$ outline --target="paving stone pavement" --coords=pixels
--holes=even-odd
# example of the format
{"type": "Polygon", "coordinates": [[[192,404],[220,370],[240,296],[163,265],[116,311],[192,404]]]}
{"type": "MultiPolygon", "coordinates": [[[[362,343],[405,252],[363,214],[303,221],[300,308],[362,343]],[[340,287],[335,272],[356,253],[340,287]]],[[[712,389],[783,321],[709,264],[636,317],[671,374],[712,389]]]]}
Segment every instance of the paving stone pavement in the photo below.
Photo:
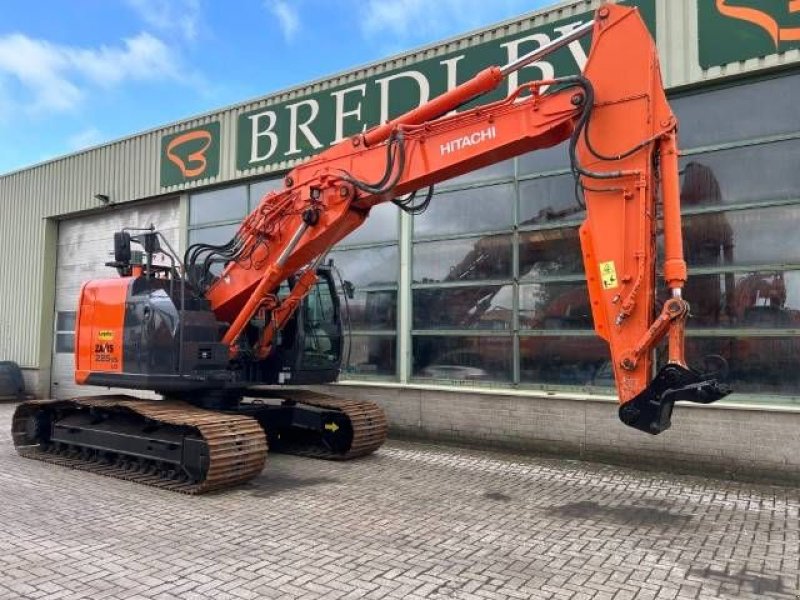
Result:
{"type": "Polygon", "coordinates": [[[12,405],[0,405],[0,599],[53,599],[175,600],[283,598],[360,599],[621,599],[800,598],[800,490],[649,473],[585,463],[394,442],[370,457],[342,464],[273,454],[263,474],[248,485],[217,495],[188,497],[20,458],[14,452],[9,433],[12,405]]]}

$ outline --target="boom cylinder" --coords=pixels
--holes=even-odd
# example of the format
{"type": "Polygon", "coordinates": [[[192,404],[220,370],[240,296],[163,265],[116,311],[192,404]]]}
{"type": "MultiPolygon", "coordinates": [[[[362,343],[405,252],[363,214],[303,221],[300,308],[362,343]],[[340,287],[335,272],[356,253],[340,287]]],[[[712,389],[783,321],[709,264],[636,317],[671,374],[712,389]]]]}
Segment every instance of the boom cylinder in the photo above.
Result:
{"type": "Polygon", "coordinates": [[[392,131],[399,125],[414,125],[433,120],[484,94],[493,90],[509,75],[575,41],[589,34],[593,30],[594,21],[589,21],[566,34],[501,67],[493,66],[482,71],[471,79],[425,104],[363,134],[361,141],[367,146],[372,146],[388,139],[392,131]]]}

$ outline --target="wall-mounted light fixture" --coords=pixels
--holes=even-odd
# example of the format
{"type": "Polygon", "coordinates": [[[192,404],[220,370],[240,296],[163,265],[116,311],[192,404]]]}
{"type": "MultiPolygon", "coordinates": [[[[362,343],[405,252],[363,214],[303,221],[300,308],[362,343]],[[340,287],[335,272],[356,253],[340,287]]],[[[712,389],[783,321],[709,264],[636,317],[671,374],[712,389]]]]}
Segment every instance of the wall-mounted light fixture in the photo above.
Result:
{"type": "Polygon", "coordinates": [[[109,196],[105,194],[99,194],[99,193],[94,195],[94,198],[100,202],[101,204],[106,205],[110,204],[111,201],[109,196]]]}

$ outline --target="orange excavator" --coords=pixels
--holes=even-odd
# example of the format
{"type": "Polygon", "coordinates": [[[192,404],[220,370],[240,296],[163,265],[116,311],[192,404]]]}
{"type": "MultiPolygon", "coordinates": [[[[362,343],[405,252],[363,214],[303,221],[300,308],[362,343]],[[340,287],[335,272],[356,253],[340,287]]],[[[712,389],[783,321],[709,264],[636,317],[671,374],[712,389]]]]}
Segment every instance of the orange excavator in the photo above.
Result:
{"type": "Polygon", "coordinates": [[[589,23],[508,65],[491,67],[448,92],[395,119],[343,141],[296,167],[285,177],[283,189],[267,194],[226,245],[192,244],[181,261],[156,230],[114,234],[116,278],[90,281],[81,288],[76,329],[76,381],[82,384],[144,390],[162,395],[161,401],[118,395],[24,402],[16,410],[12,425],[14,442],[20,455],[187,493],[198,493],[242,483],[261,472],[268,449],[332,459],[345,459],[373,452],[386,439],[387,421],[379,405],[287,387],[336,381],[342,359],[343,335],[340,291],[332,264],[323,262],[330,249],[367,219],[373,206],[389,202],[414,215],[430,204],[434,185],[460,174],[568,140],[578,204],[585,205],[586,219],[579,232],[595,330],[610,346],[622,423],[654,435],[668,429],[675,401],[714,402],[729,390],[687,367],[684,358],[684,329],[690,306],[681,296],[687,273],[683,253],[679,199],[677,125],[662,87],[656,48],[636,9],[604,4],[589,23]],[[510,74],[591,33],[594,40],[582,75],[525,83],[503,100],[463,110],[464,105],[497,88],[510,74]],[[663,273],[671,296],[655,314],[656,234],[662,220],[664,237],[663,273]],[[653,349],[667,337],[668,361],[656,373],[653,349]],[[153,262],[158,253],[171,257],[169,266],[153,262]],[[143,246],[135,261],[131,243],[143,246]]]}

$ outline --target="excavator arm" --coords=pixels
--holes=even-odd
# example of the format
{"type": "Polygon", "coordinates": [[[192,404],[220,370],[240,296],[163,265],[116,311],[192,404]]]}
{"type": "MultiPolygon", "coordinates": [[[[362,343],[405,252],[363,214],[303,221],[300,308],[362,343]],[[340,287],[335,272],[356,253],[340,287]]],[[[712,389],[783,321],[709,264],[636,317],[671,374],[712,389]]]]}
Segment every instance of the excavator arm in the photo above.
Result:
{"type": "Polygon", "coordinates": [[[598,10],[594,21],[507,66],[488,68],[466,83],[402,116],[334,146],[288,173],[283,190],[268,194],[242,224],[234,239],[218,253],[228,263],[220,276],[204,292],[218,319],[229,324],[223,338],[232,358],[242,351],[244,329],[258,313],[270,316],[254,348],[256,357],[267,357],[277,336],[316,281],[316,268],[329,249],[363,223],[373,206],[390,201],[412,214],[431,202],[432,186],[453,177],[528,152],[568,142],[579,202],[585,203],[586,219],[579,231],[596,333],[609,343],[620,403],[620,419],[631,426],[654,435],[669,427],[674,401],[714,402],[729,391],[686,367],[683,340],[689,305],[681,296],[686,277],[680,217],[676,120],[666,100],[660,74],[656,48],[636,9],[606,4],[598,10]],[[456,109],[499,86],[510,73],[591,32],[593,43],[583,75],[523,84],[504,100],[455,113],[456,109]],[[657,315],[655,309],[657,230],[662,221],[664,238],[663,274],[671,296],[657,315]],[[666,337],[669,347],[668,362],[654,375],[653,350],[666,337]],[[299,276],[288,297],[278,299],[278,287],[291,276],[299,276]],[[417,191],[428,189],[425,199],[416,200],[417,191]]]}

